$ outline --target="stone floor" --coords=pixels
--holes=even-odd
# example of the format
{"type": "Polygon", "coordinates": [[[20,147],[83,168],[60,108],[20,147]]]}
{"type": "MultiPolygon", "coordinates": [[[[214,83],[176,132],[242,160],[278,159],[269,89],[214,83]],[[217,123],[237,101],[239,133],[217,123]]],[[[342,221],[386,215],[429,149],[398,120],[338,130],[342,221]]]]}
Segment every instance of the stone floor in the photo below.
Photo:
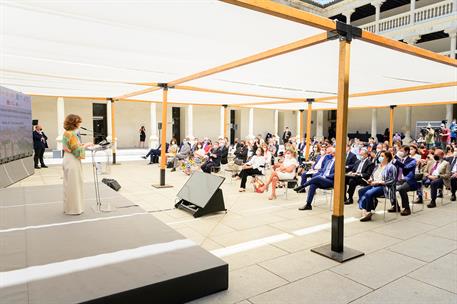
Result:
{"type": "MultiPolygon", "coordinates": [[[[308,212],[300,212],[296,209],[303,204],[306,194],[298,195],[291,190],[286,200],[283,189],[279,189],[277,201],[269,201],[266,194],[255,194],[250,187],[246,193],[238,193],[239,181],[232,181],[228,175],[222,187],[228,212],[195,219],[183,211],[173,209],[176,194],[187,178],[182,172],[167,173],[167,183],[175,187],[164,189],[155,189],[150,185],[158,182],[159,172],[157,165],[146,165],[147,161],[140,160],[127,162],[111,167],[110,177],[117,179],[122,186],[120,193],[178,231],[229,263],[230,267],[230,285],[229,290],[195,301],[195,303],[423,303],[457,303],[457,204],[453,203],[442,206],[439,200],[437,209],[426,209],[408,217],[400,217],[387,223],[383,221],[383,203],[379,205],[373,221],[366,223],[359,222],[360,212],[355,205],[345,206],[345,245],[364,252],[366,256],[341,264],[310,252],[311,248],[328,243],[330,238],[329,221],[331,214],[328,205],[330,194],[320,193],[316,202],[319,206],[308,212]]],[[[62,183],[62,170],[60,166],[51,166],[47,169],[37,170],[34,175],[14,185],[14,187],[44,185],[62,183]]],[[[85,181],[92,181],[92,167],[84,164],[85,181]]],[[[450,202],[447,192],[443,203],[450,202]]]]}

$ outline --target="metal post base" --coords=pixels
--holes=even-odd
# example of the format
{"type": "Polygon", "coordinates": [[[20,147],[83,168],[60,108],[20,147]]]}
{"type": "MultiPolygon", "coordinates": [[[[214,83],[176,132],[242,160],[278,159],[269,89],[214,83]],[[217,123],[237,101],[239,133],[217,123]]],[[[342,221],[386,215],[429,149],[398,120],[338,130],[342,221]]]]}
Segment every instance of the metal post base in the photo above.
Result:
{"type": "Polygon", "coordinates": [[[106,213],[114,211],[114,210],[109,203],[104,203],[106,204],[92,206],[92,210],[96,213],[106,213]]]}
{"type": "Polygon", "coordinates": [[[331,259],[336,261],[340,263],[342,263],[350,260],[364,255],[364,253],[360,251],[352,249],[347,247],[343,247],[343,251],[339,252],[333,251],[331,249],[331,244],[326,244],[328,245],[321,246],[310,250],[313,252],[331,259]]]}
{"type": "Polygon", "coordinates": [[[158,184],[154,184],[152,185],[153,187],[158,189],[163,188],[171,188],[174,186],[165,184],[165,169],[160,169],[160,183],[158,184]]]}

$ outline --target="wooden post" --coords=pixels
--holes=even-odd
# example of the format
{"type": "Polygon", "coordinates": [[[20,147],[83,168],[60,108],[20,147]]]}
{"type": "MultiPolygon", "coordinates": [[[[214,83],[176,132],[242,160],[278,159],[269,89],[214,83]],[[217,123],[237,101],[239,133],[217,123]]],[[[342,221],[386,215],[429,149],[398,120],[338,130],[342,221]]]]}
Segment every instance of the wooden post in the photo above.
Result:
{"type": "Polygon", "coordinates": [[[160,186],[165,186],[165,175],[167,164],[166,148],[167,128],[167,118],[168,96],[168,86],[164,86],[163,89],[162,112],[162,121],[161,144],[161,152],[160,175],[160,186]]]}
{"type": "Polygon", "coordinates": [[[344,208],[345,186],[345,171],[347,132],[348,102],[350,59],[350,42],[344,37],[340,36],[339,47],[339,62],[338,85],[336,143],[334,181],[333,211],[331,229],[331,244],[312,249],[312,251],[342,263],[343,262],[360,256],[364,254],[359,251],[344,247],[343,243],[344,239],[344,208]]]}
{"type": "Polygon", "coordinates": [[[115,118],[116,106],[115,101],[112,97],[110,100],[111,104],[111,121],[112,137],[111,142],[112,140],[112,163],[115,164],[116,164],[117,143],[116,127],[115,122],[115,118]]]}
{"type": "MultiPolygon", "coordinates": [[[[228,129],[227,131],[228,127],[228,107],[227,105],[223,105],[224,109],[224,130],[223,134],[224,138],[227,137],[228,137],[228,129]]],[[[229,139],[230,141],[230,138],[229,139]]]]}
{"type": "Polygon", "coordinates": [[[306,148],[305,157],[306,161],[309,161],[310,148],[311,140],[311,129],[312,101],[308,101],[307,118],[306,138],[306,148]]]}
{"type": "Polygon", "coordinates": [[[298,139],[301,141],[299,142],[303,142],[304,138],[303,125],[303,114],[304,110],[302,109],[300,109],[299,112],[299,120],[298,135],[298,139]]]}
{"type": "Polygon", "coordinates": [[[396,106],[395,105],[391,105],[390,108],[390,116],[389,133],[389,144],[391,148],[393,146],[393,142],[394,124],[394,110],[396,106]]]}

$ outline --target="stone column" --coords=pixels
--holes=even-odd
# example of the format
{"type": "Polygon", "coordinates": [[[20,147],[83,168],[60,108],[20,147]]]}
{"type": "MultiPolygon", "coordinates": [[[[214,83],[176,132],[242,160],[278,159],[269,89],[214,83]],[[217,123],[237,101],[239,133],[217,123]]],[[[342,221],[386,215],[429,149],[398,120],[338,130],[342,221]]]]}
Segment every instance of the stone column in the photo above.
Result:
{"type": "Polygon", "coordinates": [[[404,141],[407,145],[408,144],[412,141],[411,134],[411,115],[412,107],[406,107],[405,125],[405,136],[404,141]]]}
{"type": "Polygon", "coordinates": [[[107,111],[106,115],[107,119],[107,141],[112,142],[112,107],[111,102],[109,99],[107,102],[107,111]]]}
{"type": "Polygon", "coordinates": [[[58,97],[56,102],[57,106],[57,128],[56,147],[56,151],[62,155],[61,153],[63,149],[62,142],[62,138],[64,131],[64,130],[63,126],[65,117],[64,104],[64,98],[62,97],[58,97]]]}
{"type": "Polygon", "coordinates": [[[450,123],[452,122],[453,116],[453,104],[447,104],[446,107],[446,115],[447,125],[449,128],[450,123]]]}
{"type": "Polygon", "coordinates": [[[316,121],[316,137],[318,140],[322,140],[324,136],[323,135],[323,117],[324,115],[323,110],[319,110],[318,112],[317,110],[316,121]]]}
{"type": "Polygon", "coordinates": [[[380,16],[380,9],[382,5],[385,1],[386,0],[378,0],[371,2],[371,6],[372,4],[375,8],[375,16],[376,28],[375,32],[378,33],[379,33],[380,28],[379,30],[380,16]]]}
{"type": "Polygon", "coordinates": [[[342,13],[346,18],[346,24],[351,24],[351,16],[355,11],[355,9],[351,9],[343,12],[342,13]]]}
{"type": "Polygon", "coordinates": [[[372,110],[372,116],[371,133],[371,137],[377,139],[377,110],[378,109],[374,108],[372,110]]]}
{"type": "Polygon", "coordinates": [[[157,104],[155,103],[150,103],[150,128],[149,147],[150,149],[158,147],[159,143],[158,133],[157,116],[157,104]]]}
{"type": "Polygon", "coordinates": [[[254,108],[250,108],[249,110],[249,114],[248,125],[249,126],[248,131],[248,138],[252,139],[255,138],[254,131],[254,108]]]}
{"type": "Polygon", "coordinates": [[[278,136],[279,130],[279,110],[274,110],[274,134],[272,135],[276,135],[279,139],[279,134],[278,136]]]}
{"type": "Polygon", "coordinates": [[[220,133],[219,137],[224,137],[224,130],[225,114],[225,110],[224,106],[221,106],[220,109],[220,133]]]}
{"type": "Polygon", "coordinates": [[[301,130],[300,117],[303,113],[299,110],[295,113],[297,113],[296,120],[296,136],[298,140],[299,140],[301,136],[300,134],[301,130]]]}
{"type": "Polygon", "coordinates": [[[445,33],[449,34],[450,40],[450,52],[449,57],[454,58],[455,58],[456,47],[457,39],[456,40],[457,34],[457,28],[451,28],[445,30],[445,33]]]}
{"type": "Polygon", "coordinates": [[[187,108],[187,116],[186,118],[187,122],[186,135],[193,144],[195,138],[193,132],[193,105],[188,105],[187,108]]]}
{"type": "Polygon", "coordinates": [[[416,0],[411,0],[410,5],[410,23],[411,25],[415,23],[414,16],[415,12],[415,8],[416,0]]]}

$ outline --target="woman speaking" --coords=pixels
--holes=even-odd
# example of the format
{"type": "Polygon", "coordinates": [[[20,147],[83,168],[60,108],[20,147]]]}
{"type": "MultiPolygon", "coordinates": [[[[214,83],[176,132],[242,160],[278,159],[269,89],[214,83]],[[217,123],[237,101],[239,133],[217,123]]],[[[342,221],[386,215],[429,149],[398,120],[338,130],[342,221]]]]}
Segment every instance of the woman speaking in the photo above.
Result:
{"type": "Polygon", "coordinates": [[[78,215],[84,212],[83,195],[83,181],[81,159],[85,159],[85,148],[94,145],[91,143],[82,144],[77,136],[77,132],[81,124],[82,120],[80,116],[72,114],[70,114],[65,118],[64,125],[65,131],[62,140],[63,150],[65,151],[63,161],[63,169],[64,173],[63,177],[64,195],[64,214],[78,215]]]}

